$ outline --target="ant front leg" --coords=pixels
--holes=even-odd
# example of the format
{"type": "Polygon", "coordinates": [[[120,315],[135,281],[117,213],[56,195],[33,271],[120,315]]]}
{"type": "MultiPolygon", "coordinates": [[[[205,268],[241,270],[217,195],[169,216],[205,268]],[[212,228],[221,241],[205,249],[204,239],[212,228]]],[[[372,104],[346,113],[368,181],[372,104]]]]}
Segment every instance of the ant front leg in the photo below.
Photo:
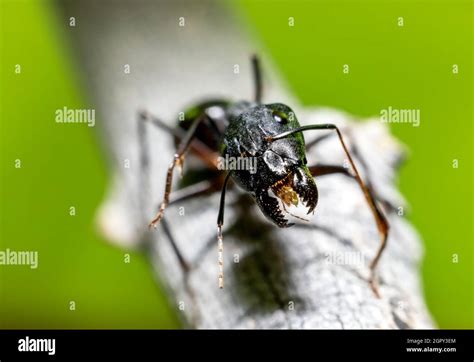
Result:
{"type": "MultiPolygon", "coordinates": [[[[166,123],[147,112],[139,112],[138,123],[138,134],[140,153],[140,161],[141,170],[140,174],[141,180],[141,189],[148,189],[147,185],[149,177],[149,163],[148,138],[146,132],[146,124],[147,122],[165,131],[176,138],[182,143],[186,138],[186,132],[178,128],[174,129],[166,125],[166,123]]],[[[218,191],[223,184],[224,178],[220,174],[209,179],[188,186],[173,193],[173,198],[169,201],[168,206],[191,199],[198,196],[205,195],[218,191]]],[[[192,266],[186,261],[177,244],[172,234],[170,227],[163,217],[161,220],[164,232],[171,245],[185,276],[186,286],[191,297],[194,301],[194,293],[188,282],[188,276],[192,266]]],[[[190,144],[192,151],[211,169],[216,169],[216,154],[204,144],[195,138],[190,144]]],[[[144,210],[145,200],[141,200],[142,209],[144,210]]]]}
{"type": "Polygon", "coordinates": [[[150,221],[149,227],[155,227],[159,223],[163,216],[165,210],[169,203],[169,199],[172,188],[173,174],[174,169],[176,166],[180,167],[182,176],[183,169],[184,157],[186,152],[189,148],[192,141],[195,135],[197,128],[201,122],[205,120],[208,117],[204,114],[203,114],[194,120],[191,126],[182,139],[179,145],[172,161],[168,168],[166,179],[164,195],[163,200],[161,204],[158,212],[151,222],[150,221]]]}
{"type": "MultiPolygon", "coordinates": [[[[377,211],[374,215],[375,216],[378,228],[382,235],[382,240],[376,255],[370,265],[371,274],[369,283],[376,296],[380,297],[375,277],[375,271],[376,267],[386,245],[386,241],[388,236],[388,230],[389,226],[387,220],[378,207],[375,202],[376,198],[371,188],[364,184],[363,187],[363,191],[367,199],[367,194],[370,199],[369,206],[372,201],[375,206],[377,211]],[[378,223],[382,223],[382,231],[378,223]],[[383,220],[378,220],[380,215],[383,220]]],[[[344,167],[340,166],[326,165],[316,165],[308,167],[313,176],[321,176],[333,174],[342,174],[351,178],[355,178],[359,183],[358,175],[354,176],[344,167]]]]}

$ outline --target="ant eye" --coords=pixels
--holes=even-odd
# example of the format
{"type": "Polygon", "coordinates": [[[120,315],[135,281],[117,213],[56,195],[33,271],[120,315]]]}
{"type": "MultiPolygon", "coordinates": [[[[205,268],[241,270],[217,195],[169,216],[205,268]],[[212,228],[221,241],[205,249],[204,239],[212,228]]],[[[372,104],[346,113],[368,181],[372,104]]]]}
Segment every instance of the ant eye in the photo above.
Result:
{"type": "Polygon", "coordinates": [[[279,123],[282,124],[286,124],[288,123],[288,119],[286,114],[282,112],[278,111],[273,111],[272,115],[274,120],[279,123]]]}
{"type": "Polygon", "coordinates": [[[303,164],[306,165],[307,164],[307,160],[305,156],[303,159],[303,164]]]}

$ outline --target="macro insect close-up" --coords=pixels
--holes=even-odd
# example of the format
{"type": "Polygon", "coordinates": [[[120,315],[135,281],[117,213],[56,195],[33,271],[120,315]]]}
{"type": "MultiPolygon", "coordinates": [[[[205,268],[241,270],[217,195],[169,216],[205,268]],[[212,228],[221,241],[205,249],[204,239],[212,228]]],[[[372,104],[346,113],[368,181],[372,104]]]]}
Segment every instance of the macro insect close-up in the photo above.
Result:
{"type": "Polygon", "coordinates": [[[0,162],[0,360],[50,355],[60,359],[112,358],[165,359],[167,351],[180,360],[236,358],[299,360],[300,352],[307,352],[311,359],[398,359],[446,357],[460,360],[472,345],[463,339],[474,326],[472,195],[472,1],[372,0],[1,0],[0,162]],[[25,214],[31,215],[25,228],[25,214]]]}
{"type": "MultiPolygon", "coordinates": [[[[306,220],[291,213],[287,208],[303,204],[307,209],[307,214],[314,213],[317,205],[319,196],[314,177],[335,173],[352,174],[345,167],[334,165],[308,164],[305,151],[317,143],[307,146],[302,132],[313,130],[334,130],[353,171],[353,176],[359,185],[372,212],[381,238],[378,250],[370,264],[370,277],[368,282],[375,294],[379,296],[376,280],[375,271],[387,241],[389,225],[371,190],[361,178],[341,132],[335,124],[315,124],[301,127],[295,114],[289,106],[280,103],[262,104],[263,91],[262,76],[258,57],[253,55],[252,59],[255,93],[253,101],[239,101],[234,103],[226,100],[216,100],[204,102],[193,107],[186,113],[184,120],[180,121],[177,129],[172,129],[159,119],[145,111],[140,113],[140,121],[149,121],[176,137],[178,146],[167,172],[163,200],[156,215],[149,226],[156,228],[164,216],[166,207],[172,203],[221,188],[221,195],[217,219],[217,230],[219,277],[219,288],[224,287],[223,250],[223,232],[226,188],[230,179],[251,195],[262,212],[272,223],[281,228],[293,226],[284,215],[289,214],[299,219],[306,220]],[[219,171],[202,184],[189,185],[182,197],[169,201],[172,193],[173,172],[176,167],[180,167],[182,175],[186,152],[191,148],[211,170],[218,170],[218,157],[243,159],[242,163],[248,165],[253,162],[244,162],[254,157],[254,169],[246,168],[228,171],[223,179],[219,171]]],[[[185,258],[181,255],[178,247],[174,244],[174,249],[183,265],[187,268],[185,258]]],[[[144,132],[143,127],[139,125],[140,134],[144,132]]]]}

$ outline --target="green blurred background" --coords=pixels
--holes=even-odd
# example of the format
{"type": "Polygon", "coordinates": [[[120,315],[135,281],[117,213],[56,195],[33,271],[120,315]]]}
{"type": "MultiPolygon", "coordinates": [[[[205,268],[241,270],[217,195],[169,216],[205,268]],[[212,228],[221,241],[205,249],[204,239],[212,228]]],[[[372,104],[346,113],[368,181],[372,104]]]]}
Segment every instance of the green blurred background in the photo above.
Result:
{"type": "MultiPolygon", "coordinates": [[[[411,206],[410,218],[423,237],[426,251],[422,269],[427,304],[440,328],[474,328],[473,274],[472,179],[472,1],[332,1],[236,1],[229,4],[273,58],[288,83],[305,104],[336,107],[360,116],[378,115],[386,107],[421,109],[421,126],[417,128],[407,124],[391,124],[391,130],[409,147],[410,155],[400,173],[400,187],[411,206]],[[290,16],[295,18],[295,27],[276,25],[287,22],[290,16]],[[350,64],[350,74],[342,73],[343,64],[350,64]],[[459,66],[459,74],[452,74],[453,63],[459,66]],[[453,159],[459,159],[459,169],[452,168],[453,159]],[[453,263],[453,254],[459,254],[459,263],[453,263]],[[404,27],[398,26],[398,17],[403,17],[404,27]]],[[[86,108],[88,95],[83,93],[66,41],[61,35],[56,11],[49,1],[20,0],[15,1],[1,0],[1,105],[0,250],[39,250],[39,268],[0,266],[0,328],[179,328],[175,310],[155,283],[146,261],[139,253],[131,254],[131,263],[124,263],[124,252],[106,243],[94,230],[94,213],[103,196],[107,182],[107,168],[93,127],[57,127],[51,119],[51,110],[67,105],[71,108],[86,108]],[[69,206],[76,206],[76,217],[69,216],[69,206]],[[22,64],[22,74],[15,74],[15,64],[22,64]],[[15,159],[21,159],[21,170],[14,167],[15,159]],[[70,301],[77,303],[74,311],[69,310],[70,301]]]]}

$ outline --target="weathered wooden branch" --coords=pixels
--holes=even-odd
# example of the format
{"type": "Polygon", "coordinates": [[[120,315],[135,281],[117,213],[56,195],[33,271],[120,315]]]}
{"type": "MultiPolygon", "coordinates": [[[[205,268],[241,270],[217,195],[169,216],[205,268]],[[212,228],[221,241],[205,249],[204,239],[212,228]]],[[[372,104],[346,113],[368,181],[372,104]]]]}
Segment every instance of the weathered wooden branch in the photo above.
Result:
{"type": "MultiPolygon", "coordinates": [[[[102,138],[105,142],[115,176],[107,199],[98,214],[99,225],[108,238],[123,247],[144,247],[155,273],[168,289],[171,302],[176,305],[186,326],[200,328],[432,328],[433,324],[424,303],[418,268],[422,251],[419,237],[405,218],[405,203],[394,184],[397,168],[403,156],[403,148],[390,135],[386,126],[375,119],[367,122],[353,122],[352,117],[336,110],[303,108],[288,92],[276,76],[268,59],[263,58],[265,92],[263,101],[288,103],[295,110],[300,123],[336,123],[344,129],[361,168],[384,205],[391,227],[389,243],[379,268],[381,299],[377,299],[368,286],[368,264],[377,250],[379,239],[374,221],[357,183],[345,175],[327,175],[317,179],[320,195],[318,208],[310,223],[287,229],[279,229],[265,221],[252,200],[235,191],[230,192],[227,199],[224,247],[226,285],[224,291],[217,288],[217,260],[216,221],[219,198],[218,193],[170,206],[166,213],[166,219],[177,244],[192,268],[188,274],[184,273],[162,227],[150,232],[146,227],[162,197],[166,168],[173,156],[173,139],[162,131],[147,126],[150,170],[146,180],[141,170],[137,126],[137,111],[145,108],[173,126],[181,110],[204,97],[227,97],[235,100],[249,98],[253,94],[249,56],[259,48],[250,42],[236,16],[219,1],[133,1],[125,2],[88,0],[78,2],[68,1],[61,3],[62,18],[76,17],[76,27],[66,29],[77,46],[77,53],[100,117],[98,121],[102,138]]],[[[345,157],[335,136],[322,139],[308,156],[310,162],[344,165],[345,157]]],[[[312,132],[306,136],[307,141],[321,135],[312,132]]]]}

